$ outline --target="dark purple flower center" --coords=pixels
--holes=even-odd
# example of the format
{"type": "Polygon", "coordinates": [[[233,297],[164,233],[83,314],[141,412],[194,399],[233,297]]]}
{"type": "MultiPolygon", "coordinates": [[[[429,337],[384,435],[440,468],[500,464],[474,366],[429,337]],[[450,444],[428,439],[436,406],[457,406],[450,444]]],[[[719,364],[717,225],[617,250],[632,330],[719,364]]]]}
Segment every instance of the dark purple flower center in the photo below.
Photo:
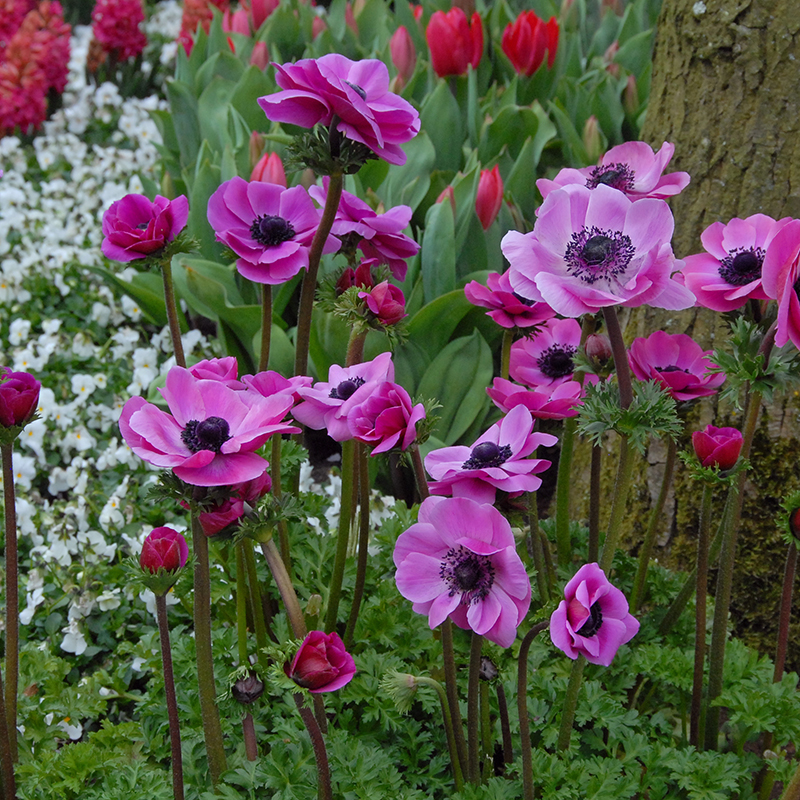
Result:
{"type": "Polygon", "coordinates": [[[228,422],[219,416],[211,416],[202,421],[191,420],[187,423],[185,428],[181,433],[181,440],[192,453],[196,453],[202,450],[209,450],[218,453],[225,442],[231,438],[228,422]]]}
{"type": "Polygon", "coordinates": [[[470,457],[461,467],[466,470],[492,467],[498,467],[511,457],[512,453],[511,447],[507,445],[500,446],[494,443],[486,441],[478,444],[472,449],[470,457]]]}
{"type": "Polygon", "coordinates": [[[541,372],[549,378],[556,379],[571,375],[574,371],[574,364],[573,357],[577,351],[577,347],[569,345],[562,345],[554,344],[542,352],[538,358],[536,363],[541,372]]]}
{"type": "Polygon", "coordinates": [[[536,301],[532,300],[521,295],[513,291],[513,296],[522,304],[530,307],[534,305],[536,301]]]}
{"type": "Polygon", "coordinates": [[[347,400],[359,387],[365,383],[364,379],[359,377],[355,377],[344,380],[330,391],[329,397],[342,400],[347,400]]]}
{"type": "Polygon", "coordinates": [[[599,185],[606,185],[621,191],[628,191],[632,190],[634,181],[634,173],[628,164],[622,163],[614,163],[614,164],[598,166],[593,168],[587,181],[586,186],[591,189],[595,189],[599,185]]]}
{"type": "Polygon", "coordinates": [[[573,233],[564,255],[568,274],[578,278],[589,284],[593,284],[599,280],[609,280],[624,273],[635,253],[635,249],[629,237],[619,231],[603,230],[593,226],[573,233]]]}
{"type": "Polygon", "coordinates": [[[590,615],[585,621],[582,627],[578,630],[574,632],[585,638],[589,638],[597,634],[602,625],[603,620],[602,616],[602,612],[598,603],[594,603],[590,608],[590,615]]]}
{"type": "Polygon", "coordinates": [[[357,93],[361,98],[361,99],[366,100],[367,94],[365,90],[360,86],[349,81],[344,82],[357,93]]]}
{"type": "Polygon", "coordinates": [[[730,253],[720,262],[719,273],[721,278],[731,285],[736,286],[743,286],[756,280],[760,279],[765,252],[762,248],[751,248],[747,249],[739,248],[730,253]]]}
{"type": "Polygon", "coordinates": [[[670,365],[663,367],[656,367],[656,370],[661,373],[665,373],[680,372],[687,374],[693,374],[688,370],[684,369],[674,365],[670,365]]]}
{"type": "Polygon", "coordinates": [[[463,546],[459,546],[448,551],[442,561],[440,568],[440,577],[447,584],[450,597],[461,593],[461,605],[469,605],[482,601],[488,594],[494,582],[494,569],[490,557],[474,553],[463,546]]]}
{"type": "Polygon", "coordinates": [[[142,222],[137,225],[137,229],[142,230],[142,231],[147,230],[148,226],[149,226],[149,222],[145,221],[142,222]]]}
{"type": "Polygon", "coordinates": [[[266,215],[260,215],[253,222],[250,229],[251,235],[254,240],[263,246],[276,246],[284,242],[292,239],[295,235],[295,231],[290,222],[280,216],[266,215]]]}

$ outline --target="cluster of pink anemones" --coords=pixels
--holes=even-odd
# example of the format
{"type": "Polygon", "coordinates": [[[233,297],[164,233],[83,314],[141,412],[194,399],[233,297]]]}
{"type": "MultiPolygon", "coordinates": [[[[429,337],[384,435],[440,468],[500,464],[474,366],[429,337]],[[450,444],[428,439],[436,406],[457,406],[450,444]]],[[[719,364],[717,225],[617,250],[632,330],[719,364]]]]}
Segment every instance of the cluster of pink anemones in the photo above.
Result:
{"type": "Polygon", "coordinates": [[[385,63],[372,59],[353,61],[339,54],[329,54],[317,59],[303,59],[293,64],[275,65],[277,82],[282,91],[258,99],[259,104],[269,120],[310,128],[320,125],[330,127],[334,122],[339,132],[349,139],[362,144],[391,164],[404,165],[406,156],[401,146],[419,133],[419,115],[408,102],[389,91],[389,73],[385,63]]]}
{"type": "Polygon", "coordinates": [[[541,324],[556,314],[546,303],[529,300],[513,291],[508,273],[489,273],[486,286],[473,280],[464,287],[465,297],[474,305],[489,309],[486,314],[503,328],[527,328],[541,324]]]}
{"type": "Polygon", "coordinates": [[[92,15],[92,30],[94,38],[102,45],[104,51],[121,61],[135,58],[141,54],[147,43],[147,38],[141,27],[145,19],[141,0],[96,0],[92,15]]]}

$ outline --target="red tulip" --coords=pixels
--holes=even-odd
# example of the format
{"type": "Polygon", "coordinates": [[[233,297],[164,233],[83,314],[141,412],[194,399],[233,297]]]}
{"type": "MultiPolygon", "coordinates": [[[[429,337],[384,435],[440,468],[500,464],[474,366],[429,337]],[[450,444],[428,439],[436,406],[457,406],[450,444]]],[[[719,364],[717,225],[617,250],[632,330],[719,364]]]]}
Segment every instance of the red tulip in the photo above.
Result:
{"type": "Polygon", "coordinates": [[[720,470],[729,470],[736,464],[741,451],[743,440],[742,433],[736,429],[731,427],[717,428],[709,424],[704,431],[697,431],[692,434],[692,441],[695,452],[703,467],[714,467],[720,470]]]}
{"type": "Polygon", "coordinates": [[[250,180],[276,184],[281,186],[287,189],[287,181],[283,165],[281,160],[277,153],[264,153],[256,164],[251,174],[250,180]]]}
{"type": "Polygon", "coordinates": [[[492,170],[483,170],[480,175],[476,198],[476,212],[484,231],[488,230],[496,218],[502,204],[503,196],[503,182],[499,172],[499,166],[495,165],[492,170]]]}
{"type": "Polygon", "coordinates": [[[531,77],[544,61],[545,52],[547,52],[548,67],[552,68],[556,55],[559,36],[559,26],[554,16],[546,23],[532,11],[521,12],[514,22],[509,24],[504,31],[501,42],[502,49],[518,73],[531,77]]]}
{"type": "Polygon", "coordinates": [[[465,74],[468,66],[477,67],[481,59],[483,48],[483,29],[481,19],[477,12],[473,14],[469,24],[463,10],[455,6],[448,12],[437,11],[431,17],[426,32],[426,38],[429,47],[432,67],[439,77],[465,74]]]}
{"type": "Polygon", "coordinates": [[[416,63],[416,53],[413,41],[405,26],[400,26],[390,38],[390,53],[392,62],[398,73],[397,89],[403,87],[413,75],[416,63]]]}

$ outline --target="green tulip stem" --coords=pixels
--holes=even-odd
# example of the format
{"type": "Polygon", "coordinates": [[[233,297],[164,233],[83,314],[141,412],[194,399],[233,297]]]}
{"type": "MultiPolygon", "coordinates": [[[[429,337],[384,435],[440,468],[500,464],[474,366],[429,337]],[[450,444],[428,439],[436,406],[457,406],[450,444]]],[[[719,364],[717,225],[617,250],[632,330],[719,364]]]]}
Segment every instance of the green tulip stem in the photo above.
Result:
{"type": "Polygon", "coordinates": [[[171,266],[171,259],[167,258],[161,261],[161,268],[167,317],[170,334],[177,366],[186,368],[186,362],[182,344],[179,320],[171,266]]]}
{"type": "Polygon", "coordinates": [[[467,769],[469,779],[472,784],[477,785],[481,782],[480,734],[479,691],[481,659],[483,636],[472,631],[468,681],[467,720],[467,744],[468,748],[467,769]]]}
{"type": "Polygon", "coordinates": [[[268,284],[262,284],[261,291],[262,299],[261,342],[258,371],[263,372],[267,370],[269,362],[271,342],[272,314],[272,287],[268,284]]]}
{"type": "Polygon", "coordinates": [[[705,666],[707,586],[709,562],[708,557],[710,520],[711,508],[711,486],[706,483],[703,488],[700,511],[697,548],[696,586],[695,646],[693,684],[690,717],[690,743],[701,751],[704,731],[704,721],[702,711],[703,689],[705,666]]]}
{"type": "Polygon", "coordinates": [[[12,761],[17,762],[17,731],[16,726],[19,665],[19,648],[18,545],[13,460],[13,442],[1,444],[4,504],[5,534],[5,585],[6,597],[5,620],[6,643],[5,662],[5,722],[7,726],[9,744],[12,761]]]}
{"type": "Polygon", "coordinates": [[[307,631],[303,614],[293,584],[273,538],[270,537],[267,541],[261,543],[261,548],[282,599],[287,617],[294,637],[300,640],[305,638],[307,631]]]}
{"type": "Polygon", "coordinates": [[[245,561],[242,540],[235,545],[236,571],[236,598],[237,620],[237,640],[239,664],[243,666],[249,665],[247,642],[247,583],[245,561]]]}
{"type": "Polygon", "coordinates": [[[577,417],[572,417],[564,420],[561,439],[561,446],[558,464],[556,484],[556,499],[555,522],[556,545],[559,567],[566,567],[571,559],[570,522],[570,493],[572,486],[572,480],[571,469],[575,435],[577,424],[577,417]]]}
{"type": "Polygon", "coordinates": [[[579,654],[577,659],[573,664],[565,697],[562,711],[560,728],[557,743],[557,750],[562,751],[569,749],[578,698],[582,682],[583,671],[587,662],[583,655],[579,654]]]}
{"type": "Polygon", "coordinates": [[[352,645],[364,591],[368,561],[368,551],[370,527],[370,480],[367,447],[364,443],[356,443],[356,455],[359,466],[359,528],[358,551],[355,583],[352,604],[344,639],[345,648],[349,650],[352,645]]]}
{"type": "Polygon", "coordinates": [[[317,768],[318,782],[318,800],[332,800],[331,778],[327,752],[323,736],[315,716],[309,707],[305,705],[305,699],[299,692],[293,696],[299,712],[311,740],[317,768]]]}
{"type": "Polygon", "coordinates": [[[535,796],[529,716],[527,704],[528,657],[531,645],[535,637],[542,631],[549,627],[549,622],[545,621],[534,625],[521,642],[518,658],[517,703],[519,720],[523,773],[524,800],[534,800],[535,796]]]}
{"type": "Polygon", "coordinates": [[[550,598],[549,578],[543,550],[544,544],[539,530],[538,509],[537,497],[535,492],[528,492],[528,510],[529,528],[526,545],[526,550],[533,559],[536,575],[537,586],[542,603],[546,604],[550,598]]]}

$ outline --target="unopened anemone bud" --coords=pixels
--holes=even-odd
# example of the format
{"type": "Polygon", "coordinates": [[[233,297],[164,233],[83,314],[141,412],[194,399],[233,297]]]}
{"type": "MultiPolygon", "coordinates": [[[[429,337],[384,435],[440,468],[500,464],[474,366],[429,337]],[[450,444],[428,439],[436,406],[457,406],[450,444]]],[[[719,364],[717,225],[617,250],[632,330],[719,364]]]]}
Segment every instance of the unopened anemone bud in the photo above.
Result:
{"type": "Polygon", "coordinates": [[[315,592],[314,594],[310,595],[307,602],[305,612],[306,616],[315,617],[320,615],[323,603],[323,599],[321,595],[315,592]]]}
{"type": "Polygon", "coordinates": [[[231,688],[232,695],[236,701],[244,705],[248,705],[254,703],[264,692],[264,684],[255,673],[251,672],[248,676],[239,678],[231,688]]]}
{"type": "Polygon", "coordinates": [[[800,507],[795,507],[789,514],[788,521],[789,529],[795,540],[800,541],[800,507]]]}
{"type": "Polygon", "coordinates": [[[402,673],[396,670],[391,670],[384,675],[380,685],[383,690],[387,693],[394,703],[400,713],[404,714],[408,712],[413,704],[419,685],[418,679],[413,675],[406,673],[402,673]]]}
{"type": "Polygon", "coordinates": [[[590,334],[587,338],[585,345],[585,349],[586,355],[594,365],[603,366],[612,358],[612,352],[609,338],[604,334],[590,334]]]}
{"type": "Polygon", "coordinates": [[[479,671],[479,679],[485,681],[490,682],[496,680],[499,675],[499,671],[493,660],[486,656],[482,656],[479,671]]]}

